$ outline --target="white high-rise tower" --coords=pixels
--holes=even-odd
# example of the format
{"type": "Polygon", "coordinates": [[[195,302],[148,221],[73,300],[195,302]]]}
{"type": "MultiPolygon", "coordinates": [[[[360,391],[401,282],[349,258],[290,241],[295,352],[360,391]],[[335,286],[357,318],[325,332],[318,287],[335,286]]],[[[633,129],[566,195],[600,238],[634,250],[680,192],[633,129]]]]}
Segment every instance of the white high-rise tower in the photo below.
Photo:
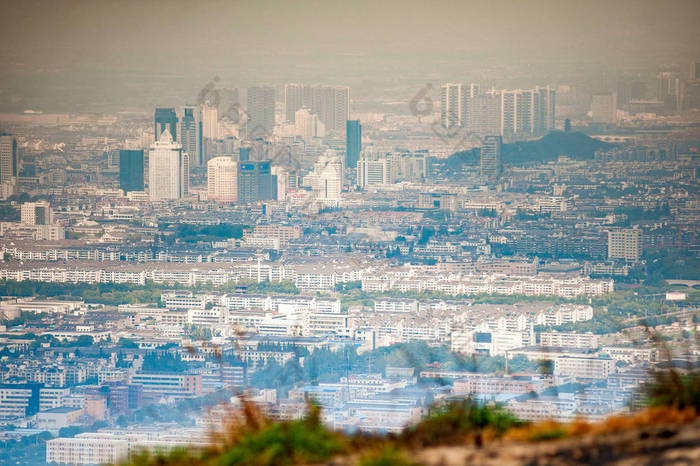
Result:
{"type": "Polygon", "coordinates": [[[238,190],[237,177],[238,172],[237,168],[238,164],[230,157],[222,156],[210,159],[207,165],[207,175],[208,199],[221,202],[236,202],[238,190]]]}
{"type": "Polygon", "coordinates": [[[183,152],[181,145],[173,141],[170,131],[166,129],[151,147],[148,160],[149,197],[151,201],[178,199],[185,197],[188,193],[189,187],[189,155],[183,152]]]}

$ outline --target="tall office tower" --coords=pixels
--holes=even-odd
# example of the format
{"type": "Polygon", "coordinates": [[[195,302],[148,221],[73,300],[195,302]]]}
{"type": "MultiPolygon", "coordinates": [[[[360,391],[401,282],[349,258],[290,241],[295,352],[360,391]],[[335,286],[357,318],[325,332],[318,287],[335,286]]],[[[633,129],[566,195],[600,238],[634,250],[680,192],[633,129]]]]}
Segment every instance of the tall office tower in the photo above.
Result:
{"type": "Polygon", "coordinates": [[[143,150],[120,150],[120,174],[119,178],[120,182],[120,188],[126,193],[132,191],[144,191],[144,154],[143,150]]]}
{"type": "Polygon", "coordinates": [[[318,195],[319,199],[327,203],[332,203],[336,204],[340,200],[343,182],[342,177],[342,164],[338,163],[328,163],[323,169],[320,174],[319,177],[318,195]]]}
{"type": "Polygon", "coordinates": [[[480,92],[480,86],[474,83],[470,83],[468,87],[465,84],[462,89],[461,110],[461,126],[467,128],[469,124],[469,120],[470,116],[472,101],[480,92]]]}
{"type": "Polygon", "coordinates": [[[611,93],[613,94],[593,95],[592,97],[590,109],[592,121],[600,123],[617,123],[617,114],[616,93],[611,93]]]}
{"type": "Polygon", "coordinates": [[[617,101],[618,109],[626,109],[627,105],[632,101],[646,100],[646,82],[638,78],[621,78],[617,84],[617,101]]]}
{"type": "Polygon", "coordinates": [[[188,155],[184,153],[180,144],[174,142],[167,128],[151,147],[148,158],[149,197],[151,201],[178,199],[185,197],[188,193],[189,187],[189,162],[188,155]]]}
{"type": "Polygon", "coordinates": [[[275,122],[275,92],[273,87],[250,87],[247,93],[247,110],[248,114],[247,135],[249,139],[265,137],[271,134],[274,128],[275,122]]]}
{"type": "Polygon", "coordinates": [[[243,204],[254,203],[260,201],[275,199],[276,181],[271,172],[271,163],[268,159],[267,161],[247,161],[238,163],[237,185],[238,191],[238,203],[243,204]]]}
{"type": "Polygon", "coordinates": [[[462,118],[463,114],[462,107],[463,100],[462,93],[463,91],[462,84],[456,84],[448,83],[441,86],[441,123],[444,128],[454,128],[463,126],[462,118]]]}
{"type": "Polygon", "coordinates": [[[238,164],[232,157],[216,157],[208,161],[207,166],[207,177],[208,199],[220,202],[236,202],[238,194],[237,176],[238,170],[238,164]]]}
{"type": "Polygon", "coordinates": [[[635,262],[641,258],[641,232],[637,229],[621,229],[608,232],[608,258],[613,259],[622,259],[635,262]]]}
{"type": "Polygon", "coordinates": [[[290,122],[295,122],[295,112],[306,106],[312,114],[318,115],[326,130],[345,132],[345,122],[349,119],[350,109],[350,88],[346,86],[337,86],[321,85],[311,86],[300,84],[291,83],[285,85],[285,119],[290,122]]]}
{"type": "Polygon", "coordinates": [[[19,167],[19,159],[18,154],[17,141],[14,136],[6,134],[0,134],[0,183],[10,182],[14,181],[18,175],[19,167]]]}
{"type": "Polygon", "coordinates": [[[204,163],[202,155],[202,141],[201,128],[198,107],[188,106],[183,108],[183,115],[180,121],[180,142],[183,147],[183,151],[188,154],[193,165],[201,166],[204,163]]]}
{"type": "Polygon", "coordinates": [[[370,187],[385,186],[393,183],[394,181],[390,158],[385,155],[383,156],[368,152],[363,152],[360,157],[357,163],[357,184],[363,189],[370,187]]]}
{"type": "Polygon", "coordinates": [[[285,85],[285,120],[291,123],[295,123],[295,112],[304,107],[309,109],[313,109],[313,87],[302,84],[290,83],[285,85]]]}
{"type": "Polygon", "coordinates": [[[346,130],[346,123],[350,116],[350,88],[346,86],[334,87],[333,108],[333,125],[332,129],[341,133],[346,130]]]}
{"type": "Polygon", "coordinates": [[[154,117],[155,123],[155,141],[158,141],[163,132],[167,129],[173,141],[177,141],[177,123],[178,119],[174,108],[156,108],[154,117]]]}
{"type": "Polygon", "coordinates": [[[250,160],[250,156],[252,149],[252,147],[245,146],[241,146],[239,149],[239,160],[242,161],[248,161],[250,160]]]}
{"type": "Polygon", "coordinates": [[[693,81],[700,81],[700,61],[693,61],[692,63],[691,61],[690,72],[690,80],[693,81]]]}
{"type": "Polygon", "coordinates": [[[311,114],[306,107],[303,107],[295,112],[295,134],[303,139],[307,144],[311,143],[314,138],[323,137],[325,134],[325,127],[317,115],[311,114]]]}
{"type": "Polygon", "coordinates": [[[679,71],[672,70],[670,71],[662,71],[657,74],[657,100],[664,103],[667,110],[680,112],[682,100],[681,97],[682,84],[679,71]]]}
{"type": "Polygon", "coordinates": [[[202,138],[213,139],[218,139],[219,135],[219,131],[218,112],[217,107],[205,103],[200,106],[201,118],[201,130],[202,138]]]}
{"type": "Polygon", "coordinates": [[[556,91],[548,85],[544,88],[540,88],[540,93],[544,92],[544,125],[541,132],[547,132],[551,131],[555,129],[555,119],[556,97],[556,91]]]}
{"type": "Polygon", "coordinates": [[[480,136],[501,134],[501,118],[502,102],[501,91],[495,90],[491,90],[483,94],[476,95],[471,101],[468,130],[480,136]]]}
{"type": "Polygon", "coordinates": [[[287,198],[287,194],[289,190],[293,186],[290,186],[290,174],[284,167],[276,166],[271,167],[271,171],[273,178],[273,183],[276,178],[276,199],[279,201],[285,201],[287,198]]]}
{"type": "Polygon", "coordinates": [[[502,140],[502,136],[486,136],[480,149],[480,170],[481,176],[490,179],[495,179],[498,175],[500,171],[500,159],[502,140]]]}
{"type": "Polygon", "coordinates": [[[21,223],[25,225],[51,225],[54,223],[53,214],[48,201],[40,201],[36,202],[26,202],[22,204],[20,209],[21,223]]]}
{"type": "Polygon", "coordinates": [[[349,87],[345,86],[329,86],[325,85],[312,87],[312,103],[311,112],[318,114],[327,131],[336,131],[341,132],[345,131],[346,122],[349,118],[350,102],[349,87]]]}
{"type": "Polygon", "coordinates": [[[348,120],[346,124],[346,167],[356,167],[362,148],[362,127],[359,120],[348,120]]]}

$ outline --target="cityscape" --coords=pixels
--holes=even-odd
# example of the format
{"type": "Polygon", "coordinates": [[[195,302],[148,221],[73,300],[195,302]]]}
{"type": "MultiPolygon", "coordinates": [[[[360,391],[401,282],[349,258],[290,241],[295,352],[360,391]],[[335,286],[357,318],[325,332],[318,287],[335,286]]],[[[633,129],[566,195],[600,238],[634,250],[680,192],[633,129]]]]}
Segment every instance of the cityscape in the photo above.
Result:
{"type": "MultiPolygon", "coordinates": [[[[299,2],[306,15],[274,2],[246,5],[205,2],[200,12],[182,2],[126,2],[122,12],[109,2],[35,2],[35,7],[6,5],[0,75],[0,464],[130,464],[140,454],[182,448],[205,452],[235,410],[252,407],[272,423],[304,420],[318,406],[321,425],[345,435],[401,436],[441,404],[467,400],[508,413],[523,422],[598,423],[642,409],[654,373],[669,371],[697,379],[700,368],[700,180],[700,41],[697,3],[679,1],[674,11],[661,13],[662,1],[624,2],[586,8],[573,2],[533,2],[532,8],[515,6],[501,18],[497,6],[465,5],[451,15],[414,2],[346,5],[299,2]],[[485,21],[468,30],[468,6],[485,21]],[[412,37],[403,29],[425,23],[412,37]],[[341,17],[336,29],[323,21],[341,17]],[[367,8],[368,19],[352,8],[367,8]]],[[[298,464],[289,459],[215,464],[298,464]]]]}

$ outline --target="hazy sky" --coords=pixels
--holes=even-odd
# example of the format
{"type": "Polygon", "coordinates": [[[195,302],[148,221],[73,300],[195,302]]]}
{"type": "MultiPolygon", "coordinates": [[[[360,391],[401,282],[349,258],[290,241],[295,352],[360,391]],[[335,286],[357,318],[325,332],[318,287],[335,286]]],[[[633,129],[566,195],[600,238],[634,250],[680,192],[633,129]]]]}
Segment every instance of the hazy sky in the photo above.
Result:
{"type": "Polygon", "coordinates": [[[103,70],[120,72],[120,80],[131,83],[132,78],[146,79],[164,75],[200,80],[217,73],[244,86],[255,82],[276,83],[291,80],[336,81],[346,75],[355,85],[363,76],[368,80],[390,80],[425,75],[448,79],[462,67],[474,69],[485,63],[595,63],[683,62],[700,56],[700,0],[597,0],[463,1],[249,1],[59,1],[27,0],[4,3],[0,17],[0,54],[4,64],[0,72],[0,106],[6,105],[9,95],[16,90],[26,101],[32,80],[26,73],[54,73],[58,75],[36,81],[35,92],[52,93],[42,87],[60,84],[70,91],[78,73],[83,86],[108,86],[112,77],[103,70]]]}

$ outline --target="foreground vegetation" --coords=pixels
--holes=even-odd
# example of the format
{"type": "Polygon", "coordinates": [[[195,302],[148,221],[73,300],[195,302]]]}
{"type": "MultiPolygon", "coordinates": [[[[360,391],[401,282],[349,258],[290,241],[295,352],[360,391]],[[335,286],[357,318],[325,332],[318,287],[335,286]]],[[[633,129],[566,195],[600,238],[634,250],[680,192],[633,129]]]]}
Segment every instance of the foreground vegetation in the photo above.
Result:
{"type": "Polygon", "coordinates": [[[243,398],[241,411],[231,414],[222,432],[214,436],[211,446],[203,450],[177,449],[166,452],[141,452],[132,459],[130,464],[136,466],[175,465],[265,465],[317,464],[343,457],[339,464],[382,465],[416,465],[411,453],[424,447],[451,445],[481,447],[485,442],[499,441],[539,442],[586,435],[604,435],[652,425],[676,425],[697,421],[700,410],[700,372],[683,374],[674,369],[653,374],[653,379],[644,389],[646,407],[629,415],[612,416],[602,423],[591,424],[581,421],[565,424],[549,421],[538,423],[529,423],[518,419],[497,405],[483,405],[470,398],[434,405],[423,420],[398,434],[386,436],[359,434],[348,435],[328,430],[321,424],[320,407],[310,403],[307,416],[303,420],[275,422],[265,417],[253,403],[243,398]]]}

